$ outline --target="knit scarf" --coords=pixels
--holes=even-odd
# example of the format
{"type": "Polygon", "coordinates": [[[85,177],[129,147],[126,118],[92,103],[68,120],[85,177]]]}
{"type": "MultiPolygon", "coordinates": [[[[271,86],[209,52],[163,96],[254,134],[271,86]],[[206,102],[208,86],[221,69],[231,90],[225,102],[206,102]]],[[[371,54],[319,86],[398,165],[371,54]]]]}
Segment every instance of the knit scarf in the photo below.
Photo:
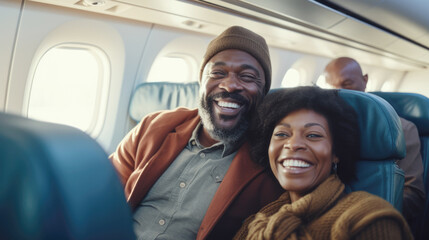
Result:
{"type": "Polygon", "coordinates": [[[247,239],[282,239],[295,240],[304,239],[308,240],[313,239],[306,230],[306,220],[314,219],[321,215],[326,211],[331,208],[340,197],[344,191],[344,185],[336,175],[331,175],[312,192],[291,203],[289,192],[285,192],[279,199],[263,208],[255,217],[249,225],[247,239]]]}

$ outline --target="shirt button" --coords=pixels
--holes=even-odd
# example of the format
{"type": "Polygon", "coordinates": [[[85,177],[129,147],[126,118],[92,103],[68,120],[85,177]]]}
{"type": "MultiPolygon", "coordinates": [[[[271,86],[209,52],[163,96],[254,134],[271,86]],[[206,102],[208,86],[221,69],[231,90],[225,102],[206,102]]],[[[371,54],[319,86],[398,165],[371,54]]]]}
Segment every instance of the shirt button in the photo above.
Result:
{"type": "Polygon", "coordinates": [[[206,157],[205,156],[205,153],[201,153],[200,156],[202,158],[206,157]]]}
{"type": "Polygon", "coordinates": [[[216,176],[215,178],[218,182],[220,180],[220,176],[216,176]]]}
{"type": "Polygon", "coordinates": [[[196,144],[195,140],[192,140],[191,143],[194,147],[196,144]]]}
{"type": "Polygon", "coordinates": [[[159,219],[159,223],[161,226],[165,224],[165,220],[161,219],[160,221],[159,219]]]}
{"type": "Polygon", "coordinates": [[[184,182],[182,182],[179,184],[180,188],[184,188],[186,185],[186,183],[184,182]]]}

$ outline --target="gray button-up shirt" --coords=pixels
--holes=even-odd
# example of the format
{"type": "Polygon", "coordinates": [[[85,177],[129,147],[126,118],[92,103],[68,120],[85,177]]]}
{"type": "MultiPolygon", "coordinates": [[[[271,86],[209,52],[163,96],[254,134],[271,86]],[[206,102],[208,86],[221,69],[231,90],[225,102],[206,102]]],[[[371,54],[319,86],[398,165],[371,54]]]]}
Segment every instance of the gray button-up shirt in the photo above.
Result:
{"type": "Polygon", "coordinates": [[[228,146],[221,142],[215,144],[210,147],[204,148],[198,141],[198,131],[202,126],[200,122],[193,132],[192,136],[183,150],[152,187],[146,196],[139,205],[134,215],[134,230],[138,239],[144,240],[155,239],[195,239],[202,220],[217,189],[237,152],[237,146],[228,146]]]}

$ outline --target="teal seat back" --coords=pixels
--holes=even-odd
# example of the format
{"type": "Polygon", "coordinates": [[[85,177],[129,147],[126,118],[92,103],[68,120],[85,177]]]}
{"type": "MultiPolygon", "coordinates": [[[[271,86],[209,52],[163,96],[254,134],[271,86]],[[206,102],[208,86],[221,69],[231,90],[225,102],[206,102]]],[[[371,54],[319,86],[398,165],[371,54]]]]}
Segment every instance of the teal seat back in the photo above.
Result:
{"type": "MultiPolygon", "coordinates": [[[[396,165],[395,160],[402,159],[405,155],[405,145],[402,130],[398,116],[393,108],[386,101],[381,98],[365,93],[347,90],[339,90],[339,95],[355,109],[359,117],[359,121],[361,132],[361,159],[357,164],[357,180],[347,187],[349,191],[364,190],[379,196],[385,199],[394,205],[398,210],[402,210],[402,201],[404,178],[404,172],[396,165]]],[[[131,99],[129,112],[131,117],[134,121],[138,122],[147,114],[156,111],[176,108],[181,106],[188,107],[197,107],[198,102],[199,86],[197,82],[188,84],[161,82],[154,83],[142,83],[136,89],[131,99]]],[[[270,92],[277,90],[273,89],[270,92]]]]}
{"type": "Polygon", "coordinates": [[[145,82],[137,86],[131,98],[129,108],[129,114],[132,120],[138,122],[145,116],[150,113],[162,110],[175,109],[173,108],[182,107],[195,108],[198,106],[199,90],[199,82],[183,83],[161,82],[145,82]]]}
{"type": "Polygon", "coordinates": [[[0,112],[0,239],[29,239],[33,240],[58,239],[77,239],[81,240],[100,239],[135,239],[132,227],[132,221],[131,212],[126,202],[122,187],[116,172],[102,148],[92,139],[81,131],[74,128],[56,124],[40,122],[0,112]]]}
{"type": "Polygon", "coordinates": [[[354,108],[357,113],[359,125],[361,133],[361,159],[357,163],[357,180],[352,183],[348,186],[349,191],[363,190],[379,196],[387,200],[400,211],[402,210],[404,175],[403,171],[398,167],[395,161],[401,159],[405,156],[405,143],[399,118],[392,106],[381,98],[367,93],[349,90],[341,89],[338,95],[354,108]]]}
{"type": "Polygon", "coordinates": [[[423,181],[424,180],[426,196],[425,209],[416,230],[417,231],[416,236],[417,239],[429,239],[429,98],[426,97],[420,94],[412,93],[386,92],[372,92],[372,93],[384,99],[389,102],[400,116],[414,123],[418,129],[421,145],[421,153],[424,171],[423,181]]]}

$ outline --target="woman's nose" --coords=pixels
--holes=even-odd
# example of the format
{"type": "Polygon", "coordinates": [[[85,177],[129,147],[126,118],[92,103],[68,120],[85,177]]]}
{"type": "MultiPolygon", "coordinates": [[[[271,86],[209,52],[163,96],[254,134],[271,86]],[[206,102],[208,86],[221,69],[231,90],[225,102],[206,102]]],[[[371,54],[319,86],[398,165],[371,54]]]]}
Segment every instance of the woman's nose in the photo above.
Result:
{"type": "Polygon", "coordinates": [[[301,149],[306,149],[305,143],[304,142],[302,138],[298,136],[291,136],[284,145],[284,148],[294,151],[303,150],[301,149]]]}

